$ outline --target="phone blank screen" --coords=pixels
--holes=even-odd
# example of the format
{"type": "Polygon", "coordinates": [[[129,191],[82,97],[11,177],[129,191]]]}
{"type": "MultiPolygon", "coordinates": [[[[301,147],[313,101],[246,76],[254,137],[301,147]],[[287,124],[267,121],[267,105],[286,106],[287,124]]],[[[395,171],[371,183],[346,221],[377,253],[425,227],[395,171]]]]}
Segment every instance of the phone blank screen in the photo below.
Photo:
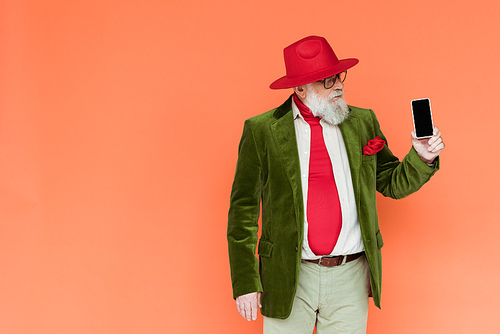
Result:
{"type": "Polygon", "coordinates": [[[416,134],[417,137],[427,137],[433,135],[433,126],[430,105],[429,99],[423,99],[417,100],[412,101],[412,106],[414,122],[416,134]]]}

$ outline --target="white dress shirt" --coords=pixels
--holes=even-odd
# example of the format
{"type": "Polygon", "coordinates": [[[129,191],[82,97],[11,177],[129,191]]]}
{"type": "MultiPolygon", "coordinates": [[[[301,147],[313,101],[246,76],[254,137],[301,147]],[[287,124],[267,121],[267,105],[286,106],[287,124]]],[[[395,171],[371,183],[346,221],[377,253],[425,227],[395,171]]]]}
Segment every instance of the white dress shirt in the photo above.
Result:
{"type": "MultiPolygon", "coordinates": [[[[357,212],[348,158],[343,139],[339,126],[330,124],[321,118],[320,125],[322,126],[325,143],[332,165],[335,180],[338,191],[342,215],[342,227],[336,244],[329,256],[354,254],[364,250],[357,212]]],[[[309,171],[309,165],[311,138],[311,133],[309,124],[305,121],[294,101],[292,99],[292,107],[294,115],[294,122],[299,154],[304,207],[306,212],[304,220],[304,238],[302,252],[302,259],[317,259],[321,257],[314,254],[309,246],[308,239],[307,202],[309,171]]]]}

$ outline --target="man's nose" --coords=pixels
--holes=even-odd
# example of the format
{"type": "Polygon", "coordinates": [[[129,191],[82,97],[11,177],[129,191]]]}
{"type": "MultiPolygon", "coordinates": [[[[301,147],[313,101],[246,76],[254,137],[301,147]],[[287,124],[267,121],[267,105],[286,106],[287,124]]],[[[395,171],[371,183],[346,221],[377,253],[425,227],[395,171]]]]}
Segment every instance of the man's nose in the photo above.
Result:
{"type": "Polygon", "coordinates": [[[342,83],[340,79],[337,79],[333,87],[331,88],[334,90],[342,90],[344,88],[344,84],[342,83]]]}

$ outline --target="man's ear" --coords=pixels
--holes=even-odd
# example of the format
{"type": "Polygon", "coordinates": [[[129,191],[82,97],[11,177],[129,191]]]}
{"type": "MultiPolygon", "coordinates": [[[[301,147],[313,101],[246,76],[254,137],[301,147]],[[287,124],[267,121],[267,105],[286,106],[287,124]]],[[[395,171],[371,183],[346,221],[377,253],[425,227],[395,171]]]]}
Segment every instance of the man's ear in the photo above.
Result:
{"type": "Polygon", "coordinates": [[[306,87],[305,85],[301,85],[293,88],[295,93],[300,99],[302,101],[304,101],[306,97],[306,87]]]}

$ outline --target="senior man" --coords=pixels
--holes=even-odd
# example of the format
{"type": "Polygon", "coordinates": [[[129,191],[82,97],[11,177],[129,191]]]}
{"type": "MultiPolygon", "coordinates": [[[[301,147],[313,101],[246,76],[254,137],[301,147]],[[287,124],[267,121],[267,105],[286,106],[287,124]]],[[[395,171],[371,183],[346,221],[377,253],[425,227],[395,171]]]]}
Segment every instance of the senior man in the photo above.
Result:
{"type": "Polygon", "coordinates": [[[373,297],[375,305],[380,307],[381,285],[381,249],[383,242],[378,223],[376,203],[376,191],[395,199],[402,198],[418,190],[439,168],[438,154],[445,148],[440,131],[435,127],[433,138],[417,139],[412,131],[411,137],[412,147],[401,162],[391,153],[373,111],[346,105],[344,98],[344,83],[348,69],[356,65],[359,60],[352,58],[339,60],[324,37],[309,36],[294,43],[284,49],[286,75],[270,84],[271,89],[293,88],[293,94],[279,107],[246,121],[239,147],[237,165],[231,194],[227,234],[233,291],[238,311],[247,320],[256,320],[259,307],[264,317],[264,333],[311,333],[316,325],[317,333],[366,333],[369,295],[373,297]],[[262,207],[262,231],[258,241],[258,219],[262,207]],[[259,259],[254,255],[258,244],[259,259]]]}

